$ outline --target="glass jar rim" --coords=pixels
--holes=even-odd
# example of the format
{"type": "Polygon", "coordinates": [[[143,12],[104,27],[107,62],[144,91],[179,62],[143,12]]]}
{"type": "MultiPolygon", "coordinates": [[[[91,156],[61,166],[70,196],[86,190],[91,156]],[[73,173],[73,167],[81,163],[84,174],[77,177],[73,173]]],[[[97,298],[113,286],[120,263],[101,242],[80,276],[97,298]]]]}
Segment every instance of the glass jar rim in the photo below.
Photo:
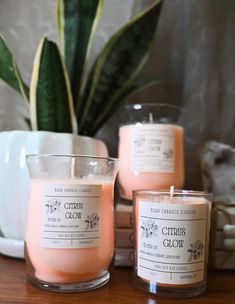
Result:
{"type": "MultiPolygon", "coordinates": [[[[173,193],[173,197],[181,197],[185,196],[192,197],[206,197],[204,196],[211,197],[212,199],[213,193],[205,191],[186,190],[180,190],[176,189],[173,193]]],[[[138,195],[143,196],[153,196],[155,197],[165,195],[169,195],[169,197],[171,193],[170,190],[151,190],[139,189],[133,191],[134,196],[138,195]]]]}
{"type": "Polygon", "coordinates": [[[183,110],[183,107],[178,105],[163,103],[133,103],[135,104],[131,104],[123,105],[124,108],[128,109],[139,110],[145,107],[156,107],[169,108],[177,110],[183,110]]]}
{"type": "Polygon", "coordinates": [[[41,154],[40,153],[38,154],[27,154],[26,157],[27,159],[36,158],[48,158],[52,157],[57,158],[75,158],[88,159],[99,160],[103,160],[117,162],[120,160],[117,158],[108,157],[98,156],[91,155],[75,154],[50,154],[45,153],[41,154]]]}

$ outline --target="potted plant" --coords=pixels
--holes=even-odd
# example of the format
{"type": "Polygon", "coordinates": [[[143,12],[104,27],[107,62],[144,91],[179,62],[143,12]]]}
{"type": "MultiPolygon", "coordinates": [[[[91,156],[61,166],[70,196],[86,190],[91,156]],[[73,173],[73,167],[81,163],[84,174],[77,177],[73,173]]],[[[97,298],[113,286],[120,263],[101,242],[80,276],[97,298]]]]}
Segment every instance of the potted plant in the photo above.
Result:
{"type": "Polygon", "coordinates": [[[111,37],[97,57],[90,71],[86,74],[86,65],[93,36],[102,10],[103,0],[57,0],[57,24],[59,40],[59,44],[43,37],[38,47],[35,57],[30,87],[23,81],[15,59],[4,38],[0,35],[0,78],[15,90],[19,92],[28,106],[30,115],[30,132],[23,131],[3,132],[0,136],[0,144],[2,151],[0,155],[0,166],[2,170],[0,180],[0,193],[5,193],[0,202],[0,227],[7,238],[22,239],[23,233],[23,226],[22,221],[15,221],[15,215],[20,213],[25,214],[28,178],[23,156],[27,153],[75,153],[107,155],[107,150],[103,143],[93,138],[96,133],[108,119],[120,106],[128,95],[147,86],[154,84],[157,80],[148,78],[140,79],[138,77],[148,57],[150,47],[153,40],[161,8],[161,0],[156,0],[154,4],[128,22],[111,37]],[[4,217],[1,208],[12,208],[11,202],[15,202],[17,206],[11,213],[12,219],[4,217]],[[10,192],[13,182],[16,189],[10,192]],[[6,221],[12,223],[7,226],[6,221]]]}

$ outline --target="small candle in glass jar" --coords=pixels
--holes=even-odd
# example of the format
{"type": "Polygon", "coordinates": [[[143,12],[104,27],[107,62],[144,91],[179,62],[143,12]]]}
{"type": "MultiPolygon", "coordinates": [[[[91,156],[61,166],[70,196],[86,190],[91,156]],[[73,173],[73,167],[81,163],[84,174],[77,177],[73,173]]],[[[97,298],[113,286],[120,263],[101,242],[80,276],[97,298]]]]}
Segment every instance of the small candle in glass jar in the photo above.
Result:
{"type": "Polygon", "coordinates": [[[119,130],[119,143],[118,147],[120,163],[118,178],[119,193],[122,198],[132,200],[132,191],[138,189],[154,189],[159,190],[169,188],[172,184],[177,188],[182,188],[184,181],[184,167],[183,128],[177,124],[181,109],[175,106],[159,104],[145,104],[141,105],[130,105],[126,107],[127,122],[122,125],[119,130]]]}
{"type": "Polygon", "coordinates": [[[135,286],[152,293],[173,297],[191,297],[196,296],[202,293],[206,290],[207,280],[207,267],[209,236],[210,213],[211,207],[211,195],[203,192],[189,191],[181,190],[173,193],[152,191],[134,191],[134,198],[135,259],[134,276],[134,282],[135,286]]]}

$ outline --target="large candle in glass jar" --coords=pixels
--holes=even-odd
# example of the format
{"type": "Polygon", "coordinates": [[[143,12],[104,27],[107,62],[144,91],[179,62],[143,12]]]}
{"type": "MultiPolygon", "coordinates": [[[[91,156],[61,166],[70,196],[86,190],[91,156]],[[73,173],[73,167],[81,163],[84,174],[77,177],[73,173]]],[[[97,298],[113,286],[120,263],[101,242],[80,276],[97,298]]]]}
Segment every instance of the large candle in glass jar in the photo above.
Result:
{"type": "Polygon", "coordinates": [[[56,155],[34,155],[27,158],[30,174],[30,189],[28,213],[25,238],[25,251],[29,282],[41,288],[56,291],[79,291],[93,289],[103,285],[109,280],[108,266],[111,261],[114,249],[113,189],[114,178],[117,172],[116,159],[70,155],[66,156],[56,155]]]}
{"type": "Polygon", "coordinates": [[[172,105],[154,104],[136,104],[127,106],[124,113],[127,122],[122,125],[119,130],[119,148],[118,146],[120,165],[118,179],[120,196],[125,199],[132,199],[132,191],[138,189],[154,189],[159,190],[168,188],[172,185],[179,189],[182,188],[184,181],[184,167],[183,128],[178,124],[181,108],[172,105]]]}

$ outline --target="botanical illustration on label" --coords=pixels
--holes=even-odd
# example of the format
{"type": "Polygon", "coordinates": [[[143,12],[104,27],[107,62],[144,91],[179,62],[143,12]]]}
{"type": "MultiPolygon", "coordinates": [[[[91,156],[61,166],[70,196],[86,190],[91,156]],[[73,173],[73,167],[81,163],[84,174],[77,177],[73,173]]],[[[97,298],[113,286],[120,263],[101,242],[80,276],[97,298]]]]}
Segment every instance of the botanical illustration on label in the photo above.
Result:
{"type": "Polygon", "coordinates": [[[202,281],[204,277],[205,249],[206,247],[207,203],[191,204],[155,203],[146,201],[139,201],[138,232],[137,252],[138,276],[149,281],[167,284],[190,284],[202,281]]]}
{"type": "Polygon", "coordinates": [[[174,162],[175,156],[174,141],[174,133],[173,126],[161,124],[143,124],[135,126],[133,134],[132,151],[132,170],[139,172],[159,172],[174,173],[174,162]]]}
{"type": "Polygon", "coordinates": [[[97,247],[99,244],[100,218],[101,192],[101,185],[90,185],[58,184],[50,184],[45,187],[43,202],[43,212],[42,235],[42,246],[46,248],[86,248],[97,247]]]}

